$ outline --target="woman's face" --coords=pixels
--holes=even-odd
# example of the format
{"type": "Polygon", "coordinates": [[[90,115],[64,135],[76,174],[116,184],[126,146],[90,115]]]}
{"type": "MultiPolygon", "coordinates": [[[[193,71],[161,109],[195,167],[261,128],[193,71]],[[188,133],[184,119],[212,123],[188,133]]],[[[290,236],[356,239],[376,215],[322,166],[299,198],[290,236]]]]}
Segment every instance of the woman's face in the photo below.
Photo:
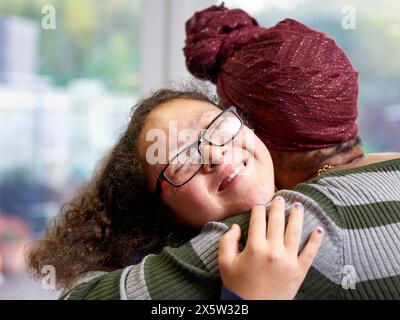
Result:
{"type": "MultiPolygon", "coordinates": [[[[161,198],[175,213],[178,219],[187,225],[199,229],[206,223],[210,221],[217,221],[247,210],[257,203],[263,203],[271,199],[274,193],[274,180],[272,160],[266,147],[256,135],[248,127],[244,126],[238,134],[230,143],[221,147],[215,146],[202,142],[199,147],[202,153],[204,162],[199,172],[188,182],[180,187],[174,187],[167,182],[163,184],[168,187],[162,191],[161,198]]],[[[139,137],[139,146],[141,158],[145,161],[147,168],[149,185],[151,190],[155,191],[157,177],[169,161],[182,149],[196,141],[213,119],[219,115],[222,111],[212,104],[195,100],[177,99],[160,106],[151,113],[139,137]],[[163,162],[161,155],[166,155],[163,162]]]]}

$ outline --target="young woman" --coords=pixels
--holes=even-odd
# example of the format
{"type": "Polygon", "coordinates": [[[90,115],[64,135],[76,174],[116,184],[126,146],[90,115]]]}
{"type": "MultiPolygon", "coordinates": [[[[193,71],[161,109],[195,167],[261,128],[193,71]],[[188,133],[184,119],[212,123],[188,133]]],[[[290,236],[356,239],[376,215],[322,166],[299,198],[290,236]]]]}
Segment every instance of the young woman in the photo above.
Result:
{"type": "Polygon", "coordinates": [[[160,90],[150,97],[138,103],[128,126],[87,185],[80,189],[74,198],[63,206],[62,213],[48,229],[45,235],[33,243],[29,251],[28,261],[34,275],[41,277],[41,270],[44,265],[53,265],[57,271],[57,284],[61,287],[69,287],[82,274],[92,271],[109,271],[124,267],[138,261],[142,257],[150,253],[158,252],[167,245],[177,246],[191,239],[199,231],[190,226],[200,227],[208,220],[197,212],[185,220],[168,207],[154,192],[155,186],[149,184],[150,174],[143,152],[141,133],[148,122],[150,115],[163,105],[178,100],[184,103],[181,109],[191,109],[191,103],[204,103],[208,106],[213,103],[201,90],[160,90]],[[182,218],[188,223],[183,225],[182,218]]]}
{"type": "Polygon", "coordinates": [[[110,271],[127,266],[136,258],[159,251],[166,245],[176,246],[187,241],[210,220],[221,220],[239,212],[247,210],[259,202],[264,203],[274,196],[273,169],[271,159],[265,146],[244,123],[234,109],[223,111],[205,95],[197,91],[183,91],[161,90],[139,103],[127,129],[106,159],[103,166],[86,187],[82,189],[75,199],[64,206],[64,213],[47,232],[47,234],[35,242],[29,252],[29,264],[38,276],[43,265],[53,265],[57,272],[57,284],[64,288],[71,287],[80,275],[93,271],[110,271]],[[179,153],[185,155],[185,143],[179,146],[179,150],[169,150],[170,142],[174,137],[170,136],[168,126],[175,121],[178,123],[179,131],[188,128],[194,129],[195,134],[199,135],[202,129],[208,128],[201,143],[186,142],[186,148],[193,158],[174,162],[171,156],[162,163],[149,164],[151,160],[146,152],[153,143],[146,136],[153,129],[159,129],[166,137],[165,144],[160,144],[160,148],[167,148],[163,153],[170,155],[179,153]],[[233,180],[232,174],[239,166],[244,172],[237,172],[233,180]],[[158,188],[167,182],[171,188],[158,188]],[[205,162],[206,153],[212,158],[205,162]],[[179,189],[170,184],[180,185],[179,189]]]}
{"type": "MultiPolygon", "coordinates": [[[[70,298],[140,298],[219,298],[221,282],[218,275],[217,256],[219,239],[234,221],[242,226],[245,240],[248,214],[239,215],[219,223],[207,224],[200,235],[176,249],[167,248],[157,255],[147,256],[136,266],[128,266],[135,257],[157,252],[166,244],[179,245],[186,241],[208,221],[223,219],[248,210],[258,203],[270,201],[274,194],[273,167],[267,148],[243,123],[234,109],[221,110],[205,96],[199,93],[161,90],[138,104],[128,127],[106,160],[103,167],[87,188],[81,191],[76,200],[67,206],[65,213],[45,236],[37,241],[30,250],[29,263],[38,276],[43,265],[51,264],[57,268],[57,284],[67,288],[76,287],[68,293],[70,298]],[[165,140],[158,152],[168,154],[167,163],[161,164],[150,160],[148,151],[152,148],[154,141],[148,141],[155,129],[164,133],[165,140]],[[174,139],[169,130],[171,122],[178,124],[178,133],[189,127],[196,132],[196,138],[191,137],[177,147],[170,141],[174,139]],[[101,275],[88,272],[113,271],[101,275]]],[[[365,166],[354,173],[328,173],[324,177],[291,191],[281,191],[277,194],[285,198],[287,207],[298,202],[304,203],[305,222],[300,245],[302,249],[311,232],[320,224],[324,230],[324,241],[306,281],[302,294],[335,298],[340,284],[344,263],[354,258],[347,255],[350,249],[361,259],[352,262],[359,273],[359,261],[363,261],[361,277],[365,282],[365,276],[386,278],[389,274],[396,277],[398,250],[385,240],[400,210],[400,190],[394,186],[399,179],[400,164],[394,160],[379,163],[374,166],[365,166]],[[366,210],[379,228],[379,238],[363,231],[362,242],[354,232],[361,224],[368,225],[361,212],[366,210]],[[373,246],[365,247],[365,241],[386,247],[380,261],[369,261],[369,265],[365,264],[365,256],[370,256],[373,246]],[[372,177],[376,188],[369,193],[361,187],[372,177]],[[347,212],[346,221],[336,215],[338,209],[347,212]],[[388,269],[375,269],[376,264],[385,263],[395,256],[386,265],[388,269]],[[326,193],[331,191],[337,198],[331,200],[326,193]],[[364,175],[362,182],[352,176],[364,175]],[[368,194],[368,203],[364,203],[363,194],[368,194]],[[362,205],[357,207],[351,205],[355,200],[362,205]],[[321,292],[321,287],[326,291],[325,296],[321,292]]],[[[236,276],[229,259],[224,261],[225,281],[231,289],[246,297],[246,293],[230,281],[236,276]]],[[[295,280],[275,277],[282,280],[281,285],[292,288],[290,297],[294,296],[293,288],[297,289],[307,267],[296,273],[295,280]]],[[[286,255],[286,244],[273,249],[272,262],[290,256],[293,263],[295,245],[291,245],[290,255],[286,255]]],[[[387,292],[396,297],[398,290],[386,282],[387,292]]],[[[284,238],[298,238],[298,227],[292,236],[289,227],[284,238]]],[[[282,220],[278,224],[276,234],[282,236],[282,220]]],[[[260,242],[261,252],[269,252],[264,242],[260,242]]],[[[360,294],[374,295],[368,288],[360,294]]],[[[288,275],[287,269],[283,267],[281,275],[288,275]]],[[[398,232],[390,236],[396,241],[398,232]]]]}

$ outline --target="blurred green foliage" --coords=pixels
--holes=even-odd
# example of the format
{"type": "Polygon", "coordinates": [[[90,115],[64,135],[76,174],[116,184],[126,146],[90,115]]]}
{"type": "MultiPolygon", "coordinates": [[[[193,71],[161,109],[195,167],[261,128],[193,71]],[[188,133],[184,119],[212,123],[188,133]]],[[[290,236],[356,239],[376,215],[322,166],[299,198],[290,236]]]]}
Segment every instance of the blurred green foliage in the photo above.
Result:
{"type": "Polygon", "coordinates": [[[102,80],[109,89],[132,93],[137,91],[139,58],[138,49],[140,4],[142,0],[0,0],[0,15],[13,15],[25,17],[37,22],[39,28],[44,15],[41,8],[46,5],[53,5],[56,10],[56,30],[44,30],[40,27],[40,73],[51,76],[55,80],[55,85],[64,86],[73,78],[96,78],[102,80]]]}

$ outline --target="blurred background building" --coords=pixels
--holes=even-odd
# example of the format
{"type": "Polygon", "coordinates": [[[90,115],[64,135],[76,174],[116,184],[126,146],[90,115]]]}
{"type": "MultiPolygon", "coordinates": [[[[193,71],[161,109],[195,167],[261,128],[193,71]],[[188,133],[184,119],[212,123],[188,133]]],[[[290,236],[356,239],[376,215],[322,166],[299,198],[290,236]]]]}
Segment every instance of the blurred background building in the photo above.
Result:
{"type": "MultiPolygon", "coordinates": [[[[139,97],[172,81],[184,81],[191,78],[186,70],[182,50],[185,37],[184,23],[193,13],[221,1],[209,0],[0,0],[0,299],[52,299],[57,297],[58,291],[45,290],[26,275],[23,257],[23,245],[41,234],[45,226],[59,211],[62,204],[89,178],[95,167],[115,141],[129,120],[131,109],[139,97]],[[41,10],[48,5],[53,6],[56,14],[55,29],[45,29],[42,22],[47,13],[41,10]]],[[[367,152],[400,151],[400,3],[395,0],[326,0],[224,0],[227,7],[239,7],[253,15],[262,26],[270,27],[283,18],[291,17],[329,34],[344,48],[360,75],[359,128],[367,152]],[[355,25],[350,28],[343,27],[343,19],[350,9],[354,9],[355,25]]]]}

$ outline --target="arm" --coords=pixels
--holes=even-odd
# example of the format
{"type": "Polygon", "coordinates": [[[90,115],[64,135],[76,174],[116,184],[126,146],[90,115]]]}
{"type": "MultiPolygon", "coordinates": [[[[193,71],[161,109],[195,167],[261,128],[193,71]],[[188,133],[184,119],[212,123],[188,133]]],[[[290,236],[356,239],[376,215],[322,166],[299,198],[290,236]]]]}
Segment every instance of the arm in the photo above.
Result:
{"type": "Polygon", "coordinates": [[[74,288],[61,298],[74,299],[219,299],[221,284],[217,261],[219,240],[229,227],[226,223],[212,222],[206,225],[200,234],[187,243],[178,248],[165,247],[160,254],[146,256],[141,263],[111,272],[81,284],[74,288]]]}
{"type": "MultiPolygon", "coordinates": [[[[160,254],[147,256],[137,265],[114,271],[77,286],[65,296],[71,299],[219,299],[220,295],[222,282],[218,270],[218,248],[221,237],[233,224],[238,224],[242,231],[242,244],[246,244],[250,213],[246,212],[227,219],[222,222],[210,222],[205,226],[200,234],[189,242],[178,248],[165,248],[160,254]]],[[[323,209],[313,200],[297,192],[283,191],[278,193],[286,199],[286,213],[289,213],[291,204],[298,201],[304,204],[305,210],[305,216],[300,247],[302,249],[312,230],[320,224],[324,230],[324,240],[314,263],[316,267],[311,268],[296,298],[332,298],[337,289],[335,284],[330,279],[331,273],[335,277],[341,277],[337,274],[338,266],[338,259],[341,255],[340,248],[340,235],[335,227],[327,217],[323,209]],[[321,293],[320,287],[328,288],[321,293]]]]}

